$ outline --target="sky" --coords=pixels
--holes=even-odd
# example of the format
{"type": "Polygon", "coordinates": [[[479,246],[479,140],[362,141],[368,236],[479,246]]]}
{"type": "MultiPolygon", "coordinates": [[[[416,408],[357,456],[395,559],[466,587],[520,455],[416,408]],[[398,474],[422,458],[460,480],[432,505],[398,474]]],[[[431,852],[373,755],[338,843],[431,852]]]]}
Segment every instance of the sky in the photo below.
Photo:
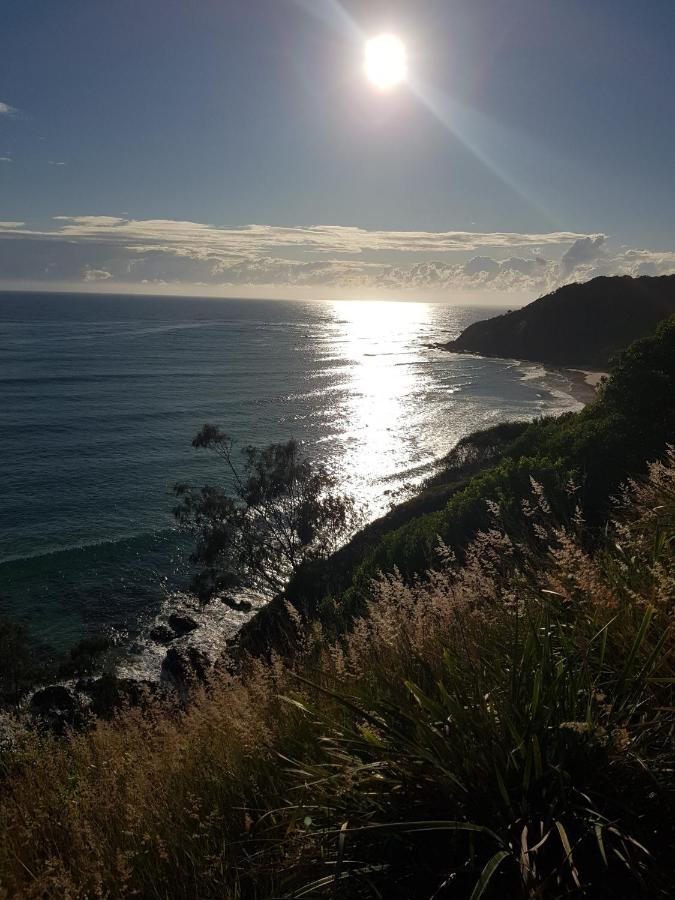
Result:
{"type": "Polygon", "coordinates": [[[66,289],[275,297],[388,298],[523,303],[568,281],[604,274],[662,274],[675,272],[675,4],[670,0],[259,0],[2,0],[0,7],[0,288],[66,289]],[[364,75],[365,40],[382,33],[394,33],[407,45],[408,79],[390,91],[377,90],[364,75]]]}

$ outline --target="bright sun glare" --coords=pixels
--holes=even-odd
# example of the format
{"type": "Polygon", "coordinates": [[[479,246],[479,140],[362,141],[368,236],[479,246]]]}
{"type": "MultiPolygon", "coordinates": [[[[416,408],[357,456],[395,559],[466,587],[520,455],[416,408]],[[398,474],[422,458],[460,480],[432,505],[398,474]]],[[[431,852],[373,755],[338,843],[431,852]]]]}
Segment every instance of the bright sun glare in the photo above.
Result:
{"type": "Polygon", "coordinates": [[[399,38],[390,34],[383,34],[367,41],[365,48],[365,68],[368,79],[374,86],[382,90],[387,90],[399,85],[407,76],[407,55],[405,46],[399,38]]]}

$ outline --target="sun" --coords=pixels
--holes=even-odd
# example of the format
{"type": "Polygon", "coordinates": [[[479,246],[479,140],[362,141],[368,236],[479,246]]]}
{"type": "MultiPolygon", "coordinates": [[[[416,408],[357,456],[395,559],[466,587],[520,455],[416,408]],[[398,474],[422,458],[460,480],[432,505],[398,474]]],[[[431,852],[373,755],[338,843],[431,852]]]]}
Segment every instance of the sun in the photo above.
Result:
{"type": "Polygon", "coordinates": [[[365,47],[365,71],[370,82],[380,90],[388,90],[395,87],[405,80],[407,73],[407,54],[405,45],[397,36],[390,34],[382,34],[367,41],[365,47]]]}

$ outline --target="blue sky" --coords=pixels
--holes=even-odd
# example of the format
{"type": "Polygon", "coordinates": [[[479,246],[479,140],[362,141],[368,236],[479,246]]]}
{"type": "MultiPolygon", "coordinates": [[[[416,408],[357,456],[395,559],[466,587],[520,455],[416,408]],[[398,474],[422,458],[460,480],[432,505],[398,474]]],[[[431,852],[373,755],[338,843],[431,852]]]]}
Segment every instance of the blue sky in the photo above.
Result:
{"type": "Polygon", "coordinates": [[[675,270],[675,53],[674,0],[411,0],[397,2],[312,0],[3,0],[0,21],[0,223],[0,284],[172,290],[274,295],[461,296],[465,293],[531,296],[567,279],[614,271],[653,274],[675,270]],[[396,32],[408,47],[410,83],[383,95],[366,82],[362,64],[364,39],[381,32],[396,32]],[[237,233],[252,224],[268,230],[237,233]],[[321,225],[320,240],[306,229],[321,225]]]}

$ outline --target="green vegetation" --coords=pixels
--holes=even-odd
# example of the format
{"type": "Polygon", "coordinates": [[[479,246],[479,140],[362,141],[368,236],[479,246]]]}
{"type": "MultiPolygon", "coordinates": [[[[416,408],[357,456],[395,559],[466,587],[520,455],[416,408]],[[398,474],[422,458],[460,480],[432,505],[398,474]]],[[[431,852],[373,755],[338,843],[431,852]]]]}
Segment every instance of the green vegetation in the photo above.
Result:
{"type": "Polygon", "coordinates": [[[50,897],[301,898],[560,898],[665,898],[673,895],[675,733],[673,611],[675,592],[675,457],[665,447],[675,439],[675,322],[623,353],[599,399],[579,414],[493,429],[462,443],[419,497],[370,526],[336,556],[300,565],[286,592],[249,631],[243,646],[275,644],[293,652],[241,656],[236,673],[225,663],[181,705],[153,699],[89,730],[59,738],[7,721],[12,733],[0,752],[0,896],[50,897]]]}
{"type": "Polygon", "coordinates": [[[421,570],[431,563],[438,536],[455,547],[487,522],[486,500],[494,500],[516,513],[531,476],[543,483],[552,499],[562,508],[567,502],[565,492],[570,479],[579,484],[581,500],[590,523],[596,525],[605,519],[609,499],[626,477],[642,469],[644,460],[658,456],[675,433],[675,320],[670,320],[660,327],[656,335],[637,342],[619,358],[601,398],[578,413],[533,422],[502,449],[500,463],[486,469],[440,511],[415,520],[401,529],[389,534],[363,563],[359,575],[369,576],[379,569],[389,571],[394,564],[406,574],[421,570]]]}

